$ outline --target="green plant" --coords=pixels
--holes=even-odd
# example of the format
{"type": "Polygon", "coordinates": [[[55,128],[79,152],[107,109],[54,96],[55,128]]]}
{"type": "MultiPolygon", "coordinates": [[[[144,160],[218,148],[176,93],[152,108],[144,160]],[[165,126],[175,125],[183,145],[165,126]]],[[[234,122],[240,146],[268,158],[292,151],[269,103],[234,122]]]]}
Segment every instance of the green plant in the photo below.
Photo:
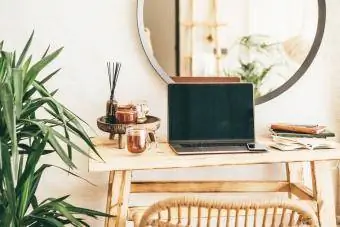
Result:
{"type": "Polygon", "coordinates": [[[239,76],[243,82],[248,82],[254,84],[254,94],[255,98],[259,97],[262,95],[260,90],[267,76],[269,76],[272,71],[276,66],[281,65],[285,58],[282,52],[281,43],[271,41],[270,37],[265,35],[248,35],[240,38],[237,43],[240,49],[239,52],[239,67],[228,71],[224,69],[224,74],[227,76],[239,76]]]}
{"type": "Polygon", "coordinates": [[[240,77],[243,82],[248,82],[253,84],[254,86],[254,94],[255,98],[260,97],[261,95],[260,91],[260,87],[261,87],[265,78],[274,66],[275,65],[271,65],[266,67],[262,66],[259,62],[254,61],[245,63],[240,60],[240,65],[241,65],[240,69],[239,69],[234,72],[237,76],[241,76],[240,77]]]}
{"type": "Polygon", "coordinates": [[[238,43],[240,46],[253,53],[256,52],[264,54],[269,56],[275,54],[279,53],[281,51],[280,48],[281,43],[277,42],[273,42],[269,36],[265,35],[247,35],[249,36],[244,36],[239,39],[238,43]]]}
{"type": "Polygon", "coordinates": [[[73,226],[89,226],[84,220],[84,216],[95,218],[99,216],[107,216],[106,214],[92,210],[74,206],[66,202],[67,196],[59,198],[49,198],[39,203],[36,196],[36,191],[43,173],[47,168],[54,167],[59,168],[73,175],[77,176],[70,171],[76,167],[71,156],[74,151],[87,155],[89,154],[72,141],[71,138],[78,138],[98,155],[89,137],[81,124],[81,120],[72,112],[54,98],[55,91],[49,92],[44,85],[48,81],[57,73],[59,69],[38,81],[38,76],[43,69],[59,55],[61,48],[49,54],[49,47],[40,60],[31,65],[32,56],[26,57],[29,48],[33,38],[33,32],[18,59],[15,52],[7,52],[3,50],[3,40],[0,44],[1,55],[0,60],[0,226],[8,227],[35,226],[64,226],[69,224],[73,226]],[[51,165],[38,163],[42,155],[50,155],[56,153],[70,170],[51,165]],[[37,117],[44,111],[47,117],[37,117]]]}

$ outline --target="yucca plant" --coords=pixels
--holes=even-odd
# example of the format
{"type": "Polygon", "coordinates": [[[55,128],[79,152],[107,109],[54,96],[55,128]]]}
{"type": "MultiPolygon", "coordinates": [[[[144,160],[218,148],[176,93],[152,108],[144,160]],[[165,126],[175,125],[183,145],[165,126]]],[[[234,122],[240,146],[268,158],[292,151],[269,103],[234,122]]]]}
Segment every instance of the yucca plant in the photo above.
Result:
{"type": "Polygon", "coordinates": [[[1,53],[0,60],[0,226],[6,227],[37,226],[63,226],[67,225],[78,226],[89,226],[84,220],[84,216],[95,218],[108,215],[92,210],[74,206],[66,202],[67,196],[59,198],[51,198],[38,202],[36,192],[42,175],[47,168],[54,167],[59,168],[73,175],[72,170],[76,168],[72,158],[72,152],[79,152],[88,155],[80,146],[72,142],[71,138],[78,138],[98,155],[78,116],[73,113],[54,98],[55,91],[49,92],[44,85],[49,80],[57,73],[59,69],[41,79],[37,77],[42,70],[60,54],[61,48],[49,54],[49,47],[37,63],[31,64],[32,56],[26,56],[33,38],[33,32],[18,59],[15,52],[7,52],[3,50],[4,41],[0,42],[0,49],[1,53]],[[51,155],[56,153],[68,167],[64,168],[39,163],[40,158],[44,155],[51,155]],[[47,117],[39,117],[44,110],[47,117]]]}
{"type": "Polygon", "coordinates": [[[270,72],[271,70],[275,65],[271,65],[267,67],[262,66],[259,62],[254,61],[245,63],[240,60],[240,65],[241,65],[240,69],[236,70],[234,73],[241,78],[241,81],[246,82],[252,83],[254,86],[254,94],[255,98],[257,98],[261,96],[260,89],[263,84],[263,82],[266,77],[270,72]]]}
{"type": "Polygon", "coordinates": [[[239,66],[234,69],[225,69],[224,72],[225,76],[239,76],[242,82],[248,82],[254,84],[254,93],[255,99],[263,95],[260,90],[266,79],[269,75],[282,76],[279,72],[273,71],[277,68],[275,67],[286,64],[286,60],[284,54],[283,55],[282,43],[273,41],[274,40],[270,36],[257,34],[243,36],[237,40],[236,44],[239,48],[239,66]]]}

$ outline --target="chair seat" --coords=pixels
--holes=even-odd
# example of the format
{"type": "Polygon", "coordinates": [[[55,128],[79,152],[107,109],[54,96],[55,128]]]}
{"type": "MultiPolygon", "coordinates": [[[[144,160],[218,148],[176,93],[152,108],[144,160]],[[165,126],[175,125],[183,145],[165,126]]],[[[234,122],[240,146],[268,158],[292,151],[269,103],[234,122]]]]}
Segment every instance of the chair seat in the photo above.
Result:
{"type": "Polygon", "coordinates": [[[253,226],[253,223],[262,223],[256,226],[261,226],[266,223],[264,226],[318,226],[318,220],[314,209],[305,202],[295,200],[263,201],[233,201],[229,202],[221,201],[206,200],[195,198],[180,197],[167,199],[154,204],[150,207],[133,207],[129,209],[129,220],[134,222],[135,227],[154,226],[180,227],[185,226],[197,226],[199,222],[201,226],[206,226],[209,222],[209,226],[226,226],[226,223],[230,223],[230,226],[253,226]]]}

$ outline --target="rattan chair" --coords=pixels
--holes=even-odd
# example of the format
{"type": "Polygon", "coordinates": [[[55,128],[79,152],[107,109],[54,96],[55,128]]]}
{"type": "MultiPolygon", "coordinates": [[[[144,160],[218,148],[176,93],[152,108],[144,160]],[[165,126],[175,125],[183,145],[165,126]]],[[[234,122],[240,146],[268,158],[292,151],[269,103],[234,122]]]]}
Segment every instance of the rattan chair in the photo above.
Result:
{"type": "Polygon", "coordinates": [[[133,216],[135,227],[157,226],[164,227],[208,226],[206,227],[215,226],[219,227],[260,226],[280,227],[293,226],[319,226],[317,217],[315,211],[308,205],[300,201],[287,199],[266,201],[237,201],[227,202],[189,197],[176,197],[157,202],[142,213],[136,212],[133,216]]]}

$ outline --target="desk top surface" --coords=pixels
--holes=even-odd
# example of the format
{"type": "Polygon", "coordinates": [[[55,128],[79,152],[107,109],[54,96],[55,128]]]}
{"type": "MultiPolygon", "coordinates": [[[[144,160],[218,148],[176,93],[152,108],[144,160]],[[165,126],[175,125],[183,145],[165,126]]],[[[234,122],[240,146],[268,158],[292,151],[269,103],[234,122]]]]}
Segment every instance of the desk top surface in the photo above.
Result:
{"type": "MultiPolygon", "coordinates": [[[[237,165],[262,164],[292,162],[315,161],[340,160],[340,144],[334,143],[335,149],[329,149],[307,150],[307,149],[292,151],[282,151],[271,149],[265,153],[224,154],[198,155],[180,155],[180,156],[173,152],[168,143],[159,143],[157,148],[150,149],[141,154],[134,154],[130,153],[125,149],[117,149],[117,142],[104,138],[95,138],[93,141],[104,162],[102,161],[91,153],[90,155],[96,159],[89,159],[89,171],[92,172],[119,170],[140,170],[161,169],[182,168],[199,167],[214,166],[237,165]]],[[[271,140],[263,138],[265,139],[259,139],[258,142],[268,144],[271,140]]]]}

